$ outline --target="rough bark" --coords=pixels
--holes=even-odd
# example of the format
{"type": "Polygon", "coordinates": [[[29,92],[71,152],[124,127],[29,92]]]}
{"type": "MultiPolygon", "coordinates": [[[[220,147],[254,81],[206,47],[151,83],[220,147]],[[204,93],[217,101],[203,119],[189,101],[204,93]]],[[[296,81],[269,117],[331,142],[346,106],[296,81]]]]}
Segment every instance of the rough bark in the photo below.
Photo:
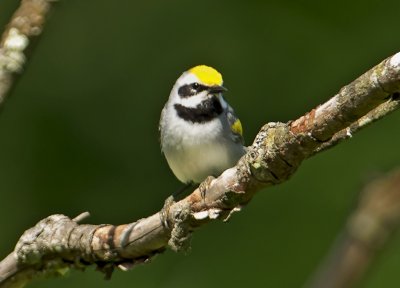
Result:
{"type": "Polygon", "coordinates": [[[219,219],[226,220],[234,212],[250,201],[254,194],[262,188],[284,182],[296,171],[302,161],[322,150],[337,144],[371,122],[384,116],[398,107],[398,93],[400,89],[400,53],[386,59],[351,83],[341,89],[339,93],[323,104],[296,120],[288,123],[269,123],[262,127],[248,151],[240,160],[236,166],[229,169],[216,179],[207,179],[198,189],[182,200],[171,205],[166,214],[160,212],[129,224],[117,225],[81,225],[63,215],[53,215],[41,221],[34,227],[26,231],[18,242],[12,254],[0,263],[0,282],[4,285],[44,275],[57,275],[70,268],[81,269],[88,265],[94,264],[109,277],[114,267],[127,270],[161,252],[168,246],[175,250],[181,250],[188,247],[191,235],[194,230],[212,220],[219,219]]]}
{"type": "Polygon", "coordinates": [[[22,0],[20,5],[12,17],[9,23],[5,29],[0,40],[0,106],[2,106],[11,89],[14,85],[18,74],[22,71],[27,59],[26,54],[28,49],[32,50],[32,41],[42,33],[46,18],[50,10],[52,2],[56,0],[22,0]]]}
{"type": "MultiPolygon", "coordinates": [[[[80,225],[78,219],[71,219],[63,215],[53,215],[44,219],[23,234],[17,244],[15,250],[0,263],[0,287],[21,287],[31,279],[43,276],[63,275],[68,268],[82,269],[87,266],[94,264],[109,277],[115,267],[127,270],[161,252],[168,246],[177,251],[188,248],[192,232],[197,228],[215,219],[225,220],[249,202],[257,191],[263,188],[284,182],[293,174],[304,160],[321,151],[339,143],[370,123],[386,115],[399,107],[398,94],[400,90],[400,52],[382,62],[345,87],[336,95],[329,100],[293,122],[283,123],[269,123],[262,127],[248,151],[240,160],[236,166],[229,169],[216,179],[209,178],[187,197],[171,205],[167,210],[128,224],[116,225],[80,225]]],[[[51,1],[39,0],[23,0],[3,35],[0,44],[0,106],[15,82],[15,77],[26,61],[25,52],[31,40],[41,32],[51,1]]]]}

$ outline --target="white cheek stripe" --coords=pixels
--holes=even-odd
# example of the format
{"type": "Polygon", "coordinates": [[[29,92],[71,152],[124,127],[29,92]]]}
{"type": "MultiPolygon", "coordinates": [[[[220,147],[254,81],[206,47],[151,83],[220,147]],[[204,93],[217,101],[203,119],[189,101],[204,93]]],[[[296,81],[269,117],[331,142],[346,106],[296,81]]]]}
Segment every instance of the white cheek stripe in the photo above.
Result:
{"type": "Polygon", "coordinates": [[[184,106],[189,107],[195,107],[201,103],[203,101],[207,99],[207,92],[204,92],[197,95],[186,98],[180,98],[175,102],[184,106]]]}

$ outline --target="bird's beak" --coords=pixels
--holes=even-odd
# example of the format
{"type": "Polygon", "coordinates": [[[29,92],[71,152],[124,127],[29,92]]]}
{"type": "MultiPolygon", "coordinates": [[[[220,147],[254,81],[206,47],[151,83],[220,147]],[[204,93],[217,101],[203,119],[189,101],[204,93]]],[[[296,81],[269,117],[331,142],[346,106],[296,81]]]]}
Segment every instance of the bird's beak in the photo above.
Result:
{"type": "Polygon", "coordinates": [[[215,86],[211,86],[208,90],[210,95],[211,94],[216,94],[224,92],[228,91],[227,90],[225,87],[218,85],[213,85],[215,86]]]}

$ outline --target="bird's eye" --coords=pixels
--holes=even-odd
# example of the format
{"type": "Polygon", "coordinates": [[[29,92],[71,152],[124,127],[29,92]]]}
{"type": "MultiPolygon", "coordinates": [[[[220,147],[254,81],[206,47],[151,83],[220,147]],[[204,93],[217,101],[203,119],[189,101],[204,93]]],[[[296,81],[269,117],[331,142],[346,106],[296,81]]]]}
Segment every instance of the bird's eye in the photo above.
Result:
{"type": "Polygon", "coordinates": [[[196,90],[199,89],[200,85],[200,84],[196,82],[192,84],[192,88],[196,90]]]}

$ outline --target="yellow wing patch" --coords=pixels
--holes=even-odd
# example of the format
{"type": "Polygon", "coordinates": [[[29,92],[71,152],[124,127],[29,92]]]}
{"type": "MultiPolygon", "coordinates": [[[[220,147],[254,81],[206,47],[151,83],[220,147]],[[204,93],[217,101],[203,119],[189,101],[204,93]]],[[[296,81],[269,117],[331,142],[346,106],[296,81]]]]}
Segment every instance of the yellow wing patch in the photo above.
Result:
{"type": "Polygon", "coordinates": [[[239,136],[243,136],[243,131],[241,122],[238,118],[231,126],[231,130],[235,133],[241,135],[239,136]]]}
{"type": "Polygon", "coordinates": [[[222,76],[218,71],[211,67],[204,65],[200,65],[192,68],[188,71],[190,72],[197,76],[198,79],[204,84],[212,86],[213,85],[222,85],[223,81],[222,76]]]}

